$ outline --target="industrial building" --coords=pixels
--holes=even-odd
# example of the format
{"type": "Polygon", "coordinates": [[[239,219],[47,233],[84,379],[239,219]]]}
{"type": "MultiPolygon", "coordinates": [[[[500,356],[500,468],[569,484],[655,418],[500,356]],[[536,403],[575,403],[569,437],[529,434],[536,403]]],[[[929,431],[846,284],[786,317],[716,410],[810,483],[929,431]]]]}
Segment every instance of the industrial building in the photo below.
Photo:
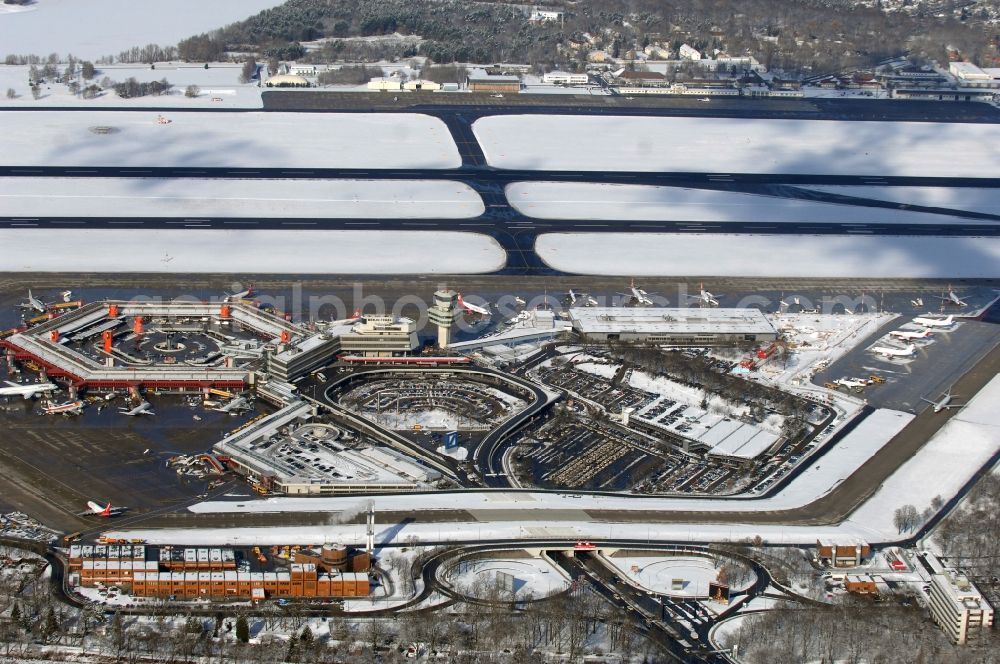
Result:
{"type": "Polygon", "coordinates": [[[586,341],[607,342],[616,341],[681,346],[711,346],[753,344],[774,341],[778,333],[760,310],[750,308],[641,308],[590,307],[569,309],[573,329],[586,341]]]}
{"type": "Polygon", "coordinates": [[[472,71],[468,76],[466,81],[468,89],[473,92],[508,93],[516,93],[520,91],[521,81],[519,77],[515,75],[505,75],[501,74],[497,75],[487,73],[485,70],[478,69],[472,71]]]}
{"type": "Polygon", "coordinates": [[[954,569],[944,567],[936,557],[928,554],[923,558],[934,572],[931,576],[929,603],[932,618],[953,642],[960,645],[977,637],[983,630],[991,629],[994,619],[994,610],[980,592],[966,575],[954,569]]]}
{"type": "Polygon", "coordinates": [[[585,73],[575,73],[559,71],[552,71],[543,75],[542,80],[545,83],[568,85],[581,85],[589,82],[589,75],[585,73]]]}
{"type": "Polygon", "coordinates": [[[256,549],[153,547],[111,544],[107,545],[72,545],[68,558],[69,574],[83,587],[120,586],[136,597],[155,597],[177,599],[212,598],[242,598],[257,601],[273,598],[364,597],[370,593],[370,581],[367,573],[371,557],[366,551],[350,557],[345,548],[327,544],[318,551],[303,550],[299,547],[272,547],[269,554],[256,549]]]}

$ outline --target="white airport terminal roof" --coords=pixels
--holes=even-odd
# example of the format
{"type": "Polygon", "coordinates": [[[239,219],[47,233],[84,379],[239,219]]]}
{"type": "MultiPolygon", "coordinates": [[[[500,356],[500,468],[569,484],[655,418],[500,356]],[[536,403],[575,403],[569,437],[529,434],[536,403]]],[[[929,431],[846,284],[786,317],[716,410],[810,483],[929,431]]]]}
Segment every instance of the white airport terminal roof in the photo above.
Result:
{"type": "Polygon", "coordinates": [[[748,308],[649,308],[588,307],[569,309],[574,329],[584,334],[618,333],[625,332],[641,333],[734,334],[775,334],[774,328],[760,310],[748,308]]]}

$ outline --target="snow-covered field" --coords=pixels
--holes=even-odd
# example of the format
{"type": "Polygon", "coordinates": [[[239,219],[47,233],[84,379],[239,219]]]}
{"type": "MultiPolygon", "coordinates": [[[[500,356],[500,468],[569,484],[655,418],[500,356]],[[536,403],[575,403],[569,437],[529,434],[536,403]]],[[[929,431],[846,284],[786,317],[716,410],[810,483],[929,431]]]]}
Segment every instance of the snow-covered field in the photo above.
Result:
{"type": "Polygon", "coordinates": [[[397,180],[210,180],[190,178],[0,178],[0,216],[31,218],[36,217],[195,217],[314,218],[466,218],[478,216],[485,210],[481,198],[469,186],[458,182],[397,180]]]}
{"type": "Polygon", "coordinates": [[[1000,170],[1000,153],[994,148],[1000,140],[1000,125],[899,122],[850,122],[846,121],[659,117],[521,115],[504,115],[481,118],[472,127],[491,165],[502,168],[543,170],[644,171],[731,173],[783,173],[861,175],[983,177],[1000,170]],[[943,155],[962,155],[959,159],[943,155]]]}
{"type": "MultiPolygon", "coordinates": [[[[705,596],[709,594],[709,583],[715,581],[719,571],[711,559],[699,556],[666,556],[650,552],[649,555],[609,556],[603,558],[620,572],[623,578],[647,590],[660,594],[671,596],[690,597],[705,596]],[[674,588],[674,580],[680,580],[680,588],[674,588]]],[[[734,592],[755,583],[755,576],[751,575],[750,579],[739,588],[733,587],[734,592]]]]}
{"type": "Polygon", "coordinates": [[[544,182],[521,182],[506,186],[506,193],[512,206],[529,217],[548,219],[666,221],[715,222],[808,223],[891,223],[960,224],[992,223],[941,215],[871,207],[844,205],[745,193],[671,187],[633,185],[544,182]]]}
{"type": "Polygon", "coordinates": [[[138,229],[124,227],[120,229],[0,229],[0,271],[19,272],[45,271],[102,273],[141,272],[173,273],[352,274],[482,273],[499,269],[505,262],[505,253],[493,239],[483,235],[462,232],[410,231],[260,230],[237,227],[232,230],[178,228],[174,229],[138,229]]]}
{"type": "Polygon", "coordinates": [[[899,187],[879,186],[826,186],[810,185],[802,188],[827,193],[922,206],[946,208],[1000,215],[1000,190],[983,188],[947,187],[915,187],[903,186],[899,187]]]}
{"type": "Polygon", "coordinates": [[[550,267],[567,272],[598,275],[659,276],[699,276],[873,278],[1000,278],[1000,237],[887,236],[858,235],[840,236],[784,235],[577,233],[558,233],[539,235],[535,250],[550,267]]]}
{"type": "Polygon", "coordinates": [[[158,124],[158,114],[150,111],[109,112],[10,111],[3,114],[4,131],[0,136],[0,162],[6,165],[35,166],[221,167],[309,169],[314,168],[448,168],[460,166],[461,158],[443,121],[419,114],[309,114],[248,112],[222,114],[198,112],[165,114],[168,124],[158,124]],[[111,133],[95,133],[94,127],[111,127],[111,133]]]}
{"type": "Polygon", "coordinates": [[[53,52],[94,59],[107,55],[116,55],[123,50],[148,44],[172,45],[182,39],[244,19],[264,9],[281,4],[280,0],[171,0],[167,2],[138,2],[126,0],[38,0],[34,4],[19,11],[11,11],[9,6],[0,5],[0,55],[15,54],[34,54],[45,56],[53,52]]]}
{"type": "MultiPolygon", "coordinates": [[[[0,65],[0,91],[14,90],[16,97],[9,100],[6,95],[0,96],[0,106],[25,108],[61,106],[95,108],[111,106],[120,107],[157,107],[262,108],[261,89],[256,82],[241,83],[239,79],[243,65],[231,63],[211,63],[207,70],[202,63],[160,62],[153,68],[148,65],[96,65],[96,77],[90,81],[78,80],[82,87],[92,84],[100,84],[106,77],[117,83],[133,77],[140,82],[167,80],[174,87],[169,93],[124,99],[109,89],[91,100],[70,92],[67,85],[51,80],[39,86],[39,99],[34,99],[28,80],[29,67],[25,65],[0,65]],[[194,97],[186,96],[185,91],[190,85],[198,86],[200,93],[194,97]]],[[[62,63],[60,70],[64,70],[66,65],[62,63]]]]}

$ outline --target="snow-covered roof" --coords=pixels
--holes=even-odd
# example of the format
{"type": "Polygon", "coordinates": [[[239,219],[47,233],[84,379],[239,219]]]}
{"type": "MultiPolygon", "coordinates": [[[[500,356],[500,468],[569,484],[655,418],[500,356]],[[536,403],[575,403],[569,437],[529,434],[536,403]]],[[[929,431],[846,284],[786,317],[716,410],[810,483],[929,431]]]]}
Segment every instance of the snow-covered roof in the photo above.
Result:
{"type": "Polygon", "coordinates": [[[587,307],[570,309],[570,315],[574,329],[584,334],[631,332],[660,333],[703,333],[718,334],[722,333],[775,334],[774,327],[759,310],[750,308],[716,308],[712,309],[587,307]]]}

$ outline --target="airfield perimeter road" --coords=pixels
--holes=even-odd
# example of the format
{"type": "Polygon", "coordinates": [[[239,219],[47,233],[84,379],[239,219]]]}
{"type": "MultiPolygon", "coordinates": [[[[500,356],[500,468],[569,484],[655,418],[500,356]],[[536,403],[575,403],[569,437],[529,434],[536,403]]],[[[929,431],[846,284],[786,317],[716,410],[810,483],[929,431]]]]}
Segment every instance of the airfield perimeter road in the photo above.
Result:
{"type": "MultiPolygon", "coordinates": [[[[635,172],[506,170],[489,167],[471,126],[482,116],[514,113],[769,118],[1000,123],[1000,111],[988,105],[834,99],[782,100],[714,99],[708,104],[689,99],[626,100],[620,97],[526,94],[496,99],[470,95],[407,94],[395,95],[268,91],[263,94],[265,111],[327,112],[420,112],[440,118],[448,128],[463,160],[460,169],[349,169],[238,168],[118,167],[28,167],[0,162],[0,177],[148,177],[455,180],[467,184],[484,199],[485,212],[473,219],[300,219],[240,219],[242,228],[274,228],[311,226],[327,230],[457,230],[485,234],[495,239],[507,254],[507,263],[496,274],[556,275],[558,271],[545,264],[535,250],[537,236],[544,233],[583,232],[777,234],[1000,236],[1000,215],[846,197],[803,189],[799,185],[890,185],[1000,188],[1000,179],[990,172],[981,178],[834,176],[779,174],[684,172],[673,173],[635,172]],[[554,180],[559,182],[673,186],[759,194],[773,197],[832,202],[844,205],[844,223],[813,224],[795,222],[772,224],[770,219],[750,218],[722,223],[620,220],[596,224],[594,220],[543,220],[525,216],[509,205],[504,186],[513,182],[554,180]],[[942,225],[912,224],[852,223],[851,206],[872,207],[942,215],[942,225]],[[993,224],[966,225],[954,218],[998,222],[993,224]]],[[[68,217],[38,218],[21,216],[0,218],[0,228],[120,228],[121,218],[68,217]]],[[[129,229],[168,228],[179,222],[177,218],[129,218],[129,229]]],[[[231,219],[198,217],[198,228],[230,228],[231,219]]],[[[176,113],[207,109],[145,108],[141,112],[157,111],[176,113]]],[[[44,108],[37,111],[84,111],[88,108],[44,108]]],[[[214,111],[239,113],[258,109],[214,111]]],[[[121,112],[137,110],[101,108],[121,112]]]]}
{"type": "MultiPolygon", "coordinates": [[[[837,523],[845,518],[880,486],[899,466],[913,456],[957,411],[949,411],[937,414],[926,409],[875,456],[828,494],[815,502],[796,509],[748,513],[744,512],[671,512],[616,510],[477,510],[473,512],[462,510],[423,512],[379,512],[381,523],[434,523],[438,522],[507,520],[514,521],[550,521],[562,518],[615,522],[668,523],[745,523],[803,525],[819,525],[837,523]]],[[[169,513],[127,516],[115,522],[116,527],[163,528],[322,525],[338,522],[336,513],[318,512],[257,514],[192,514],[176,509],[169,513]]],[[[1000,371],[1000,346],[955,383],[954,390],[972,396],[1000,371]]],[[[348,522],[360,522],[361,516],[353,516],[348,522]]]]}

